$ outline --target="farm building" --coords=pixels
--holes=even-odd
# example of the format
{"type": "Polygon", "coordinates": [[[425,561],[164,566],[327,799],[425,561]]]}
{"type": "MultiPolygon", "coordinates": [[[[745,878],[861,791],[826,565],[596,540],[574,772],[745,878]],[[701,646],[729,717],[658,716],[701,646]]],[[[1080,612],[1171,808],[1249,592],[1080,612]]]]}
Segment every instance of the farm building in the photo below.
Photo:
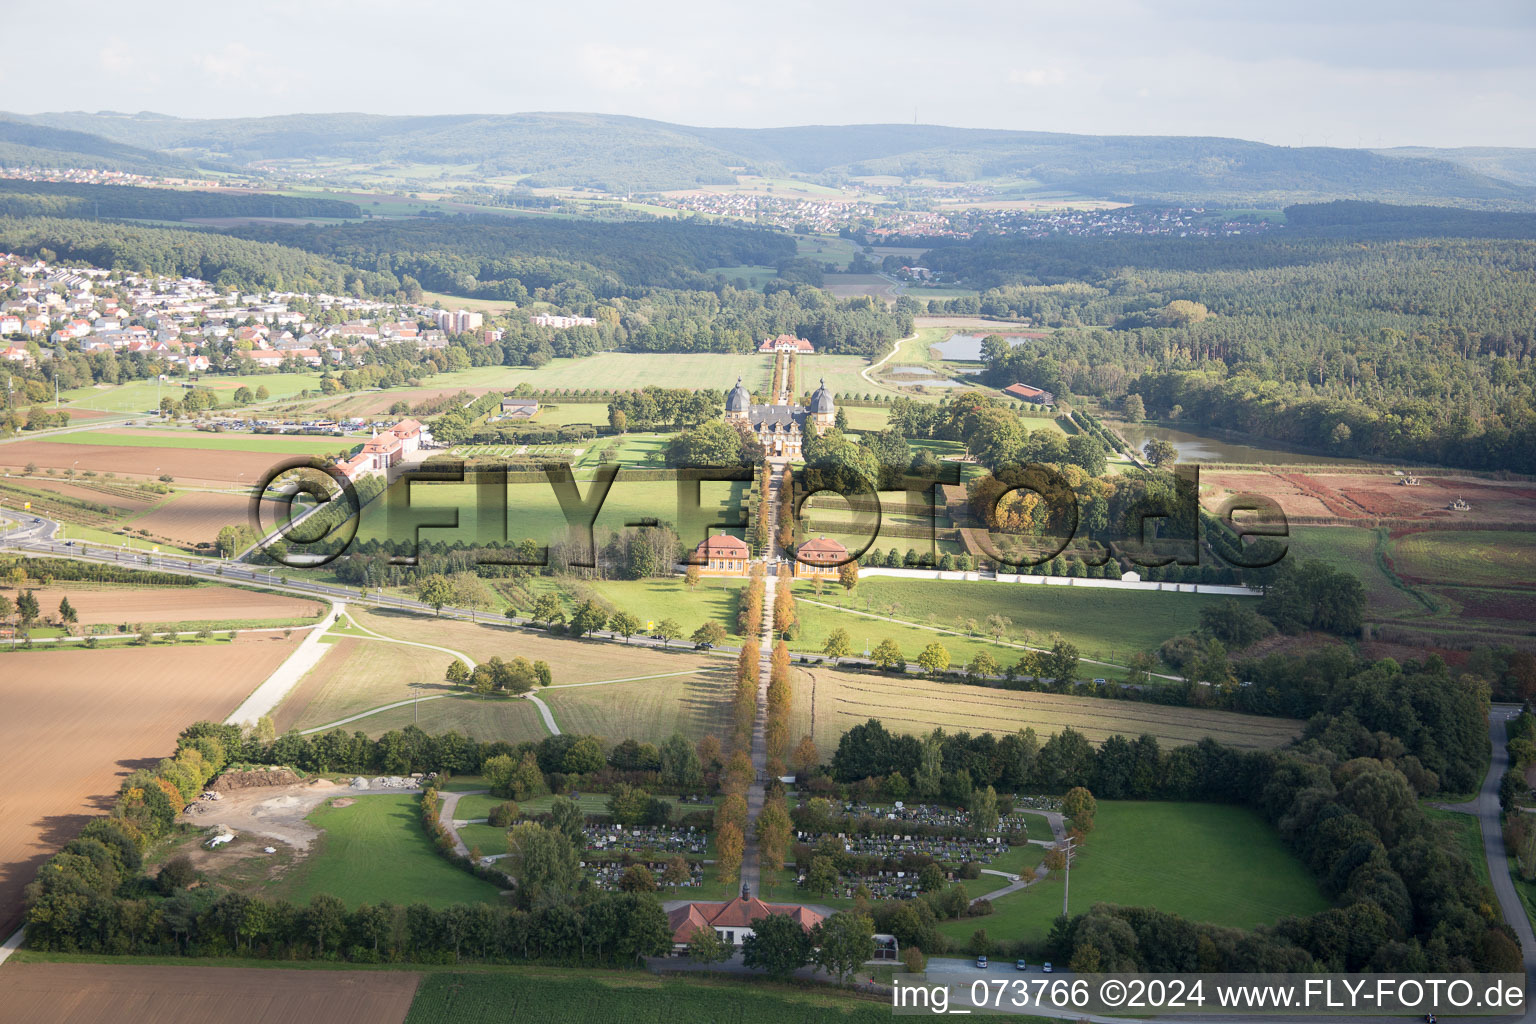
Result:
{"type": "Polygon", "coordinates": [[[516,419],[528,419],[534,417],[539,410],[540,405],[537,399],[527,398],[508,397],[501,400],[501,410],[503,418],[516,419]]]}
{"type": "Polygon", "coordinates": [[[1054,395],[1050,392],[1022,383],[1015,383],[1003,389],[1003,393],[1024,401],[1045,406],[1054,405],[1054,395]]]}

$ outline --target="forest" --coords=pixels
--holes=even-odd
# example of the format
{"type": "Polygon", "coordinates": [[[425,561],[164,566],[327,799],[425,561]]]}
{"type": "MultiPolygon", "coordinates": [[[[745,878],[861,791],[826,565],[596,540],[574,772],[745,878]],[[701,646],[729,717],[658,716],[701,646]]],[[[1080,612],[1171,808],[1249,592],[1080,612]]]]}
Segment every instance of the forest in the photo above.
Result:
{"type": "Polygon", "coordinates": [[[988,290],[978,300],[981,312],[1019,316],[1061,328],[1045,341],[986,348],[984,380],[999,387],[1020,380],[1063,394],[1093,397],[1112,407],[1135,393],[1153,418],[1220,428],[1339,455],[1415,460],[1491,469],[1536,470],[1536,402],[1530,361],[1536,357],[1536,224],[1529,216],[1331,204],[1287,210],[1301,227],[1266,237],[1211,239],[1134,238],[989,241],[934,250],[924,259],[988,290]]]}
{"type": "Polygon", "coordinates": [[[355,269],[321,256],[267,242],[251,241],[212,231],[50,217],[0,217],[0,250],[50,261],[76,261],[99,267],[168,275],[197,277],[223,287],[245,290],[292,290],[363,295],[390,295],[401,289],[398,279],[369,269],[355,269]]]}
{"type": "Polygon", "coordinates": [[[236,229],[240,237],[306,250],[344,263],[413,278],[425,288],[467,296],[525,302],[532,291],[578,286],[603,299],[649,287],[708,287],[715,278],[702,272],[716,266],[771,265],[793,258],[796,246],[788,236],[763,230],[667,220],[613,223],[564,219],[453,216],[412,221],[380,221],[337,226],[263,225],[236,229]]]}
{"type": "Polygon", "coordinates": [[[302,198],[268,194],[167,189],[132,186],[0,179],[0,216],[30,216],[174,220],[227,217],[361,218],[361,209],[353,202],[322,198],[302,198]]]}

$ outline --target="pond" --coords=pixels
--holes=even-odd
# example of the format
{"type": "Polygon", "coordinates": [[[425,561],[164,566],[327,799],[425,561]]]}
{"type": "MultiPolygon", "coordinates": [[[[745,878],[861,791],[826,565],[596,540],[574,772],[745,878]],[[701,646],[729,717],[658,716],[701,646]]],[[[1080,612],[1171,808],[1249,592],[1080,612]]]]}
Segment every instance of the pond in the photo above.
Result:
{"type": "Polygon", "coordinates": [[[928,367],[913,365],[892,366],[889,371],[892,375],[924,376],[938,376],[937,372],[928,367]]]}
{"type": "Polygon", "coordinates": [[[964,388],[972,386],[965,382],[943,379],[923,379],[921,380],[892,380],[887,382],[900,387],[953,388],[964,388]]]}
{"type": "Polygon", "coordinates": [[[1131,444],[1139,450],[1147,440],[1156,438],[1168,441],[1179,450],[1179,463],[1208,462],[1265,465],[1320,464],[1337,465],[1362,465],[1364,460],[1316,455],[1260,447],[1221,439],[1213,436],[1152,424],[1129,424],[1116,422],[1111,425],[1131,444]]]}
{"type": "MultiPolygon", "coordinates": [[[[949,360],[979,362],[982,358],[982,341],[988,335],[969,333],[957,333],[945,341],[931,345],[930,349],[941,358],[949,360]]],[[[1037,332],[1029,334],[1008,334],[1002,335],[1012,346],[1046,336],[1037,332]]]]}

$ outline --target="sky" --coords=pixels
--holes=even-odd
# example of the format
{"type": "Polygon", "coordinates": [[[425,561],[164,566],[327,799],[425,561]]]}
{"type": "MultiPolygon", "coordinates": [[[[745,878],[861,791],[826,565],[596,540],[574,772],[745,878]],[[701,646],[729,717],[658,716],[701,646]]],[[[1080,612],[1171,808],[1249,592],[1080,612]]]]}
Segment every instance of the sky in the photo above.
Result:
{"type": "Polygon", "coordinates": [[[1381,146],[1536,146],[1536,3],[1531,0],[1054,0],[702,3],[567,0],[560,3],[370,0],[252,0],[239,4],[73,0],[68,7],[0,0],[9,46],[0,71],[0,108],[23,113],[65,110],[155,111],[189,118],[345,111],[396,114],[591,111],[702,125],[743,127],[888,122],[1104,134],[1217,135],[1288,145],[1381,146]]]}

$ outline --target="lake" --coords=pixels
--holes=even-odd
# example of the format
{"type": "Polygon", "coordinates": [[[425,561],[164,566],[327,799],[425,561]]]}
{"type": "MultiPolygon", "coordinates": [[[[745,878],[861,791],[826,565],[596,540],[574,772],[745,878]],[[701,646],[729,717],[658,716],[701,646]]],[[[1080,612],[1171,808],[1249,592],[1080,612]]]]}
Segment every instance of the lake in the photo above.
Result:
{"type": "Polygon", "coordinates": [[[1116,422],[1111,425],[1131,444],[1139,450],[1147,440],[1157,438],[1171,442],[1179,451],[1179,462],[1208,462],[1265,465],[1322,464],[1333,465],[1368,465],[1364,460],[1314,455],[1253,446],[1178,429],[1148,424],[1128,424],[1116,422]]]}
{"type": "MultiPolygon", "coordinates": [[[[982,358],[981,352],[983,339],[987,336],[983,334],[957,333],[945,341],[931,345],[930,349],[944,360],[980,362],[982,358]]],[[[1038,333],[1029,334],[1005,334],[1001,335],[1012,345],[1017,345],[1046,336],[1038,333]]]]}

